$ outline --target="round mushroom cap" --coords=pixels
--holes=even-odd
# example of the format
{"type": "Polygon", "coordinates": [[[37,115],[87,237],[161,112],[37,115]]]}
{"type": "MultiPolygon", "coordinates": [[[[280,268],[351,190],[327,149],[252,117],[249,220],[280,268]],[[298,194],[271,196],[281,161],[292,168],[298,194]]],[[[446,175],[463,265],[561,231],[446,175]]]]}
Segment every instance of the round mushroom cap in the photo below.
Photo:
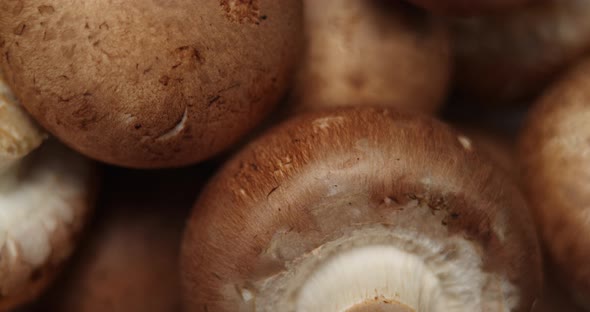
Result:
{"type": "Polygon", "coordinates": [[[456,57],[456,86],[459,97],[469,103],[481,103],[489,105],[524,104],[537,95],[564,69],[590,50],[590,2],[586,0],[547,0],[538,1],[520,9],[502,14],[455,19],[452,24],[456,57]]]}
{"type": "Polygon", "coordinates": [[[306,0],[304,4],[305,29],[307,46],[303,66],[298,76],[296,109],[315,110],[327,107],[359,105],[385,105],[413,112],[434,113],[445,101],[450,81],[451,63],[452,56],[447,28],[443,21],[400,1],[328,0],[306,0]]]}
{"type": "Polygon", "coordinates": [[[539,249],[534,230],[526,205],[517,187],[460,136],[447,126],[431,118],[405,115],[381,108],[364,107],[312,113],[298,116],[280,125],[249,145],[223,167],[205,189],[195,206],[185,234],[181,258],[185,305],[188,311],[343,311],[373,300],[397,302],[419,311],[494,311],[504,309],[512,311],[529,311],[542,283],[539,249]]]}
{"type": "Polygon", "coordinates": [[[21,159],[34,150],[41,144],[45,137],[43,133],[20,106],[17,102],[12,93],[5,83],[0,73],[0,174],[14,163],[21,159]]]}
{"type": "Polygon", "coordinates": [[[74,248],[80,231],[92,206],[94,197],[95,172],[92,163],[53,141],[49,141],[9,170],[0,175],[0,311],[9,311],[16,306],[35,299],[53,279],[55,275],[74,248]]]}
{"type": "Polygon", "coordinates": [[[590,118],[590,59],[577,66],[544,94],[539,100],[530,114],[520,142],[519,151],[522,168],[522,177],[527,197],[536,220],[537,226],[551,262],[555,265],[557,274],[563,282],[569,285],[573,294],[588,307],[590,307],[590,224],[590,128],[588,122],[590,118]]]}
{"type": "Polygon", "coordinates": [[[537,0],[409,0],[413,3],[440,14],[459,15],[472,15],[490,13],[498,13],[504,11],[511,10],[515,8],[522,7],[525,3],[534,2],[537,0]]]}
{"type": "Polygon", "coordinates": [[[63,0],[44,1],[35,0],[26,2],[3,1],[0,5],[0,64],[16,96],[39,123],[72,148],[94,159],[122,166],[147,168],[181,166],[208,158],[235,143],[270,111],[286,90],[301,46],[301,2],[296,0],[213,1],[197,0],[127,0],[75,2],[63,0]]]}

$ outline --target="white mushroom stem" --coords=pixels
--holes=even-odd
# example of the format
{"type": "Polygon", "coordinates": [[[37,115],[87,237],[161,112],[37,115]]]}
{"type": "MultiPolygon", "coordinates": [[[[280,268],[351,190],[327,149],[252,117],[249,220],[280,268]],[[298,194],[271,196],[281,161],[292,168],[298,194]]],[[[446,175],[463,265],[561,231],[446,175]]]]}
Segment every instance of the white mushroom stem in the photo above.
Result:
{"type": "Polygon", "coordinates": [[[440,312],[479,311],[510,311],[517,306],[519,294],[505,276],[485,272],[478,244],[459,236],[444,236],[433,238],[414,231],[373,225],[346,230],[349,234],[324,244],[287,265],[286,271],[241,290],[244,303],[255,302],[256,311],[273,311],[280,307],[285,311],[303,311],[350,312],[373,311],[378,308],[382,311],[419,311],[440,312]]]}
{"type": "Polygon", "coordinates": [[[436,275],[416,256],[388,245],[377,245],[353,249],[335,256],[326,263],[305,283],[300,292],[297,303],[298,311],[314,311],[337,312],[360,308],[359,305],[365,304],[369,305],[381,302],[391,306],[397,306],[400,311],[430,311],[442,311],[448,304],[436,275]]]}

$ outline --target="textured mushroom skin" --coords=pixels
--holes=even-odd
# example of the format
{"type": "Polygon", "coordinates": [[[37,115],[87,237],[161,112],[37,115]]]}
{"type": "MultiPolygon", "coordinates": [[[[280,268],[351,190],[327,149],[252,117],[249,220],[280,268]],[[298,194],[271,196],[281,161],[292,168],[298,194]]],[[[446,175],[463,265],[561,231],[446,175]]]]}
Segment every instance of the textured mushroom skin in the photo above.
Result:
{"type": "Polygon", "coordinates": [[[23,108],[19,105],[0,74],[0,173],[5,170],[11,165],[38,147],[42,142],[45,137],[43,133],[26,113],[23,108]]]}
{"type": "Polygon", "coordinates": [[[436,12],[439,13],[455,15],[470,15],[494,12],[499,12],[502,10],[509,10],[523,5],[529,2],[539,1],[537,0],[410,0],[410,2],[436,12]]]}
{"type": "Polygon", "coordinates": [[[551,261],[555,266],[561,281],[569,285],[583,304],[590,308],[590,245],[587,240],[590,235],[590,147],[590,127],[587,122],[590,118],[590,74],[590,61],[586,61],[576,67],[554,86],[544,94],[531,112],[521,138],[519,154],[522,165],[522,177],[526,192],[540,232],[551,261]]]}
{"type": "Polygon", "coordinates": [[[518,290],[512,311],[528,311],[541,285],[539,250],[526,206],[517,189],[510,184],[472,149],[466,148],[449,128],[431,119],[405,116],[383,109],[357,108],[304,115],[279,126],[246,148],[224,167],[207,187],[196,205],[186,231],[181,259],[184,282],[184,296],[187,311],[252,311],[253,307],[245,307],[239,289],[252,287],[258,283],[283,271],[299,257],[328,242],[336,240],[352,228],[370,224],[404,228],[438,238],[450,236],[464,238],[481,254],[483,270],[499,278],[504,278],[518,290]]]}
{"type": "Polygon", "coordinates": [[[451,62],[450,44],[446,24],[424,12],[401,2],[350,0],[327,0],[323,1],[307,0],[304,6],[307,49],[303,69],[299,74],[297,95],[301,98],[297,104],[302,109],[311,110],[337,106],[348,106],[362,104],[386,104],[396,108],[415,112],[434,113],[443,102],[447,93],[450,80],[451,62]]]}
{"type": "Polygon", "coordinates": [[[14,307],[32,300],[51,282],[63,263],[69,256],[75,247],[79,233],[93,205],[95,194],[96,173],[92,163],[53,141],[47,143],[34,153],[28,156],[20,166],[12,168],[19,171],[6,173],[0,181],[0,311],[10,311],[14,307]]]}
{"type": "Polygon", "coordinates": [[[456,19],[453,23],[453,31],[457,65],[456,76],[457,91],[463,98],[491,105],[512,104],[529,100],[553,80],[558,73],[571,64],[590,49],[590,2],[583,0],[548,0],[538,2],[514,11],[504,14],[456,19]]]}
{"type": "Polygon", "coordinates": [[[75,149],[93,158],[110,163],[134,167],[163,167],[186,165],[211,156],[235,142],[267,113],[285,91],[300,45],[301,3],[295,0],[214,1],[194,0],[122,0],[110,1],[35,0],[31,1],[1,1],[0,6],[0,66],[17,97],[36,119],[53,134],[75,149]]]}

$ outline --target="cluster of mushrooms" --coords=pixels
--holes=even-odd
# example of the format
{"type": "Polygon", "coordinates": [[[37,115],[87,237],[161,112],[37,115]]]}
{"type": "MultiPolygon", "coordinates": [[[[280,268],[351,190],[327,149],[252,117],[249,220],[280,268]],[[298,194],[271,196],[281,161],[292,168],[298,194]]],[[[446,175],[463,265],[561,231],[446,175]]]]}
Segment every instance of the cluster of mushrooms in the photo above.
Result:
{"type": "Polygon", "coordinates": [[[110,1],[0,0],[0,311],[114,312],[316,312],[508,312],[590,311],[590,0],[114,0],[110,1]]]}

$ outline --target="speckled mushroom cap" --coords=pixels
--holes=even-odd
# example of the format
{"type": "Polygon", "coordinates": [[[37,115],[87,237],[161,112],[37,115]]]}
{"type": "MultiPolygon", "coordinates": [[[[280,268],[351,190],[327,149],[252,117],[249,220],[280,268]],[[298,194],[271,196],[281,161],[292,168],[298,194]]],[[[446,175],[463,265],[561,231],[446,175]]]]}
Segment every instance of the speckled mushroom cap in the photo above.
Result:
{"type": "Polygon", "coordinates": [[[456,57],[456,77],[457,91],[464,100],[475,103],[484,103],[489,105],[512,104],[522,104],[539,94],[547,84],[551,82],[560,71],[568,67],[571,63],[590,50],[590,2],[586,0],[547,0],[533,2],[529,6],[503,14],[456,19],[453,24],[453,28],[456,57]]]}
{"type": "Polygon", "coordinates": [[[437,13],[456,15],[470,15],[499,12],[508,10],[512,10],[516,7],[520,7],[529,2],[542,1],[546,0],[410,0],[410,2],[436,12],[437,13]]]}
{"type": "Polygon", "coordinates": [[[536,218],[537,226],[552,262],[556,268],[556,275],[564,282],[570,286],[572,291],[584,305],[590,308],[590,156],[590,83],[590,59],[577,66],[541,97],[530,114],[521,138],[519,151],[522,168],[522,178],[530,205],[536,218]]]}
{"type": "Polygon", "coordinates": [[[91,205],[93,173],[92,164],[51,140],[38,149],[45,136],[15,101],[10,91],[0,80],[0,311],[8,311],[21,304],[32,300],[42,291],[53,278],[60,265],[68,256],[74,247],[76,235],[80,229],[91,205]]]}
{"type": "Polygon", "coordinates": [[[450,42],[446,24],[440,19],[400,1],[328,0],[319,1],[307,0],[304,4],[305,28],[307,40],[305,59],[301,70],[298,74],[297,97],[297,108],[301,110],[318,110],[326,107],[345,106],[364,104],[382,104],[409,111],[429,113],[433,113],[444,103],[450,82],[451,62],[450,42]]]}
{"type": "Polygon", "coordinates": [[[0,10],[0,65],[17,97],[43,126],[62,141],[82,153],[96,159],[117,165],[146,168],[180,166],[200,161],[217,153],[234,143],[261,120],[286,90],[301,45],[301,3],[297,0],[210,1],[200,0],[119,0],[111,1],[34,0],[30,1],[1,1],[0,10]]]}
{"type": "Polygon", "coordinates": [[[433,119],[404,115],[385,109],[364,107],[313,113],[296,117],[272,130],[237,154],[211,181],[196,204],[185,233],[181,261],[186,311],[362,311],[362,305],[376,307],[383,303],[398,302],[417,311],[529,311],[542,283],[539,249],[526,205],[517,188],[478,153],[468,139],[433,119]]]}

